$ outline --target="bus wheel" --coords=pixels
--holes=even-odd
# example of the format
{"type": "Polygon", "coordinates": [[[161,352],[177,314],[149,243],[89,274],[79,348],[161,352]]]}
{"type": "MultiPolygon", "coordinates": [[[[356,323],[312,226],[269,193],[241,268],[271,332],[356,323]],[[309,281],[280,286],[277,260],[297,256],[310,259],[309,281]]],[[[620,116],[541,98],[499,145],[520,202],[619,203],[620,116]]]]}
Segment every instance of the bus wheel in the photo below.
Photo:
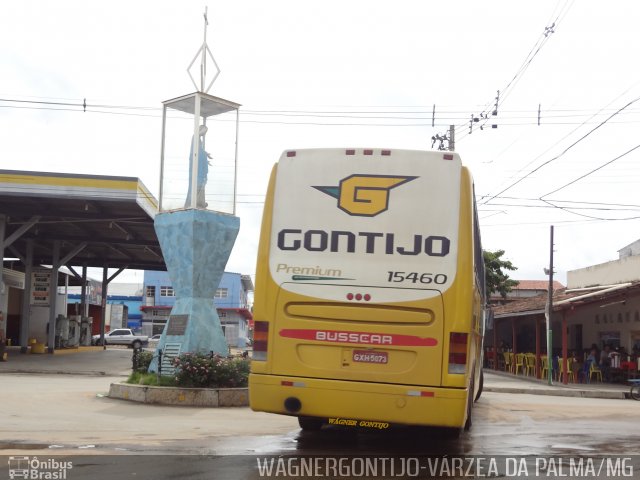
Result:
{"type": "Polygon", "coordinates": [[[475,398],[476,403],[479,399],[482,393],[483,389],[483,380],[484,376],[483,374],[483,370],[481,370],[481,373],[479,381],[479,388],[475,398]]]}
{"type": "Polygon", "coordinates": [[[298,418],[298,422],[301,429],[305,431],[319,431],[324,423],[324,419],[315,417],[308,417],[300,416],[298,418]]]}

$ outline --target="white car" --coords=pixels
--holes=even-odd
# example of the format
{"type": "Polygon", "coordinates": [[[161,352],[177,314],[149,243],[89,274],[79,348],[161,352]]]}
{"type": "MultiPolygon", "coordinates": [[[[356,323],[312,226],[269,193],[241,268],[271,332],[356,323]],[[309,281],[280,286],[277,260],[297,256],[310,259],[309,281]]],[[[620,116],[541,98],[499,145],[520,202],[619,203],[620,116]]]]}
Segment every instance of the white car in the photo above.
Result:
{"type": "MultiPolygon", "coordinates": [[[[148,344],[149,340],[148,336],[135,335],[131,329],[116,329],[105,334],[104,339],[104,345],[126,345],[133,348],[139,348],[148,344]]],[[[101,345],[101,340],[100,335],[92,335],[92,343],[95,345],[101,345]]]]}

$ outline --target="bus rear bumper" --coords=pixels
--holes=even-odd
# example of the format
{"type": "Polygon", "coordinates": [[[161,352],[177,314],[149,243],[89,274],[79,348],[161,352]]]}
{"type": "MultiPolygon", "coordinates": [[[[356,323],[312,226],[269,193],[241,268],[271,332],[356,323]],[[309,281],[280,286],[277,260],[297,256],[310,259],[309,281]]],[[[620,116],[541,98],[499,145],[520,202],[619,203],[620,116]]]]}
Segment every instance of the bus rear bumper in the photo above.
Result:
{"type": "Polygon", "coordinates": [[[249,378],[249,389],[250,405],[253,410],[288,415],[318,417],[339,420],[339,424],[358,426],[361,420],[386,423],[449,427],[462,427],[466,419],[467,399],[468,389],[435,387],[422,387],[402,385],[346,381],[259,374],[252,373],[249,378]],[[300,406],[296,412],[291,409],[296,406],[300,406]],[[348,420],[357,420],[356,425],[348,420]]]}

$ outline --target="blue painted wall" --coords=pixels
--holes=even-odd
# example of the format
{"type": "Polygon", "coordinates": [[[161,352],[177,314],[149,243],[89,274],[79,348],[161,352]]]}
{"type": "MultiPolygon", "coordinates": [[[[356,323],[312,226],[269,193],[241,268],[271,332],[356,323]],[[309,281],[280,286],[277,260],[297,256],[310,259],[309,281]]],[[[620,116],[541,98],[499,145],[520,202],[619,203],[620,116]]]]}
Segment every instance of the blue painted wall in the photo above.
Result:
{"type": "MultiPolygon", "coordinates": [[[[125,304],[128,308],[128,327],[137,331],[141,326],[142,313],[140,309],[142,303],[143,297],[139,296],[128,296],[116,295],[112,296],[108,295],[107,299],[107,303],[112,304],[125,304]]],[[[67,294],[68,304],[77,303],[81,302],[81,294],[67,294]]]]}
{"type": "MultiPolygon", "coordinates": [[[[140,308],[142,304],[142,297],[138,296],[108,296],[107,303],[112,304],[125,304],[128,308],[128,318],[131,320],[138,320],[142,318],[141,312],[140,308]]],[[[81,294],[68,294],[68,303],[80,303],[81,299],[81,294]]]]}
{"type": "MultiPolygon", "coordinates": [[[[216,308],[242,308],[246,306],[242,301],[241,296],[241,273],[225,272],[224,271],[218,289],[227,288],[227,298],[215,298],[214,301],[216,308]]],[[[176,300],[175,296],[169,297],[161,296],[161,287],[171,287],[172,285],[168,272],[154,271],[145,271],[144,276],[144,290],[143,295],[146,295],[147,287],[151,286],[155,286],[155,306],[173,306],[176,300]]]]}
{"type": "Polygon", "coordinates": [[[160,295],[160,290],[162,286],[167,286],[171,287],[172,285],[168,272],[164,271],[144,271],[144,281],[143,296],[147,297],[147,290],[149,286],[155,286],[155,295],[154,304],[157,306],[172,306],[175,304],[176,296],[168,297],[164,297],[160,295]]]}
{"type": "Polygon", "coordinates": [[[142,297],[138,296],[108,296],[107,303],[114,304],[125,304],[128,308],[128,316],[129,320],[140,320],[142,317],[140,308],[142,304],[142,297]]]}

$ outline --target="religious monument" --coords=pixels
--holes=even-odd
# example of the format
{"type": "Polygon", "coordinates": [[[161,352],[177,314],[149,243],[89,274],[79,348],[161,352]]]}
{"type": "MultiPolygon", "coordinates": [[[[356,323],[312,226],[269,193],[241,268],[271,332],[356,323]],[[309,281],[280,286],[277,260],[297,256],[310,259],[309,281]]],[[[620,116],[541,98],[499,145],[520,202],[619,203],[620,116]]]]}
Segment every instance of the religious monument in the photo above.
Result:
{"type": "Polygon", "coordinates": [[[155,216],[155,228],[173,287],[176,300],[158,346],[162,361],[160,366],[156,357],[148,370],[156,373],[161,366],[162,374],[173,374],[172,359],[182,352],[228,354],[228,347],[213,300],[239,230],[239,219],[236,215],[237,132],[240,105],[211,95],[207,93],[220,72],[206,41],[208,21],[205,9],[204,18],[204,41],[187,70],[197,92],[163,102],[159,213],[155,216]],[[215,73],[207,85],[207,60],[214,64],[215,73]],[[199,82],[195,81],[191,71],[199,58],[199,82]]]}

